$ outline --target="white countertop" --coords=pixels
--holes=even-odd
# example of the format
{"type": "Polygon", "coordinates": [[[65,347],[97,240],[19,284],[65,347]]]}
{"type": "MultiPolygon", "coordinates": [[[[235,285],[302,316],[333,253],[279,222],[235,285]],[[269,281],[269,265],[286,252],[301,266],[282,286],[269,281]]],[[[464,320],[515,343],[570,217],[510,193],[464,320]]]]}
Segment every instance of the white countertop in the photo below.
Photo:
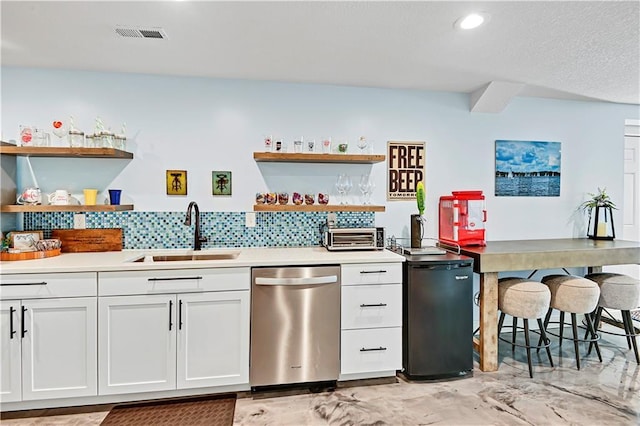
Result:
{"type": "Polygon", "coordinates": [[[199,268],[304,265],[397,262],[404,262],[404,256],[385,250],[359,251],[337,251],[331,252],[322,247],[295,247],[291,248],[226,248],[195,251],[187,249],[163,250],[127,250],[110,252],[76,253],[64,253],[58,256],[42,259],[18,261],[0,261],[0,274],[10,274],[73,272],[96,272],[103,271],[189,269],[199,268]],[[133,260],[149,255],[206,254],[227,252],[240,252],[235,259],[150,262],[133,262],[133,260]]]}

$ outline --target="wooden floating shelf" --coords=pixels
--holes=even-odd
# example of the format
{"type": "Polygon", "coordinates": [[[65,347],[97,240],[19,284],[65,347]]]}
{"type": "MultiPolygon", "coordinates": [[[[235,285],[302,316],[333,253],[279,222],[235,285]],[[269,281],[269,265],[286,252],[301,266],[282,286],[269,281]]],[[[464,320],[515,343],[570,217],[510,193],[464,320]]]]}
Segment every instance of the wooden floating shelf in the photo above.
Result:
{"type": "Polygon", "coordinates": [[[385,212],[385,206],[375,205],[322,205],[318,204],[308,205],[298,205],[288,204],[282,205],[276,204],[272,205],[268,204],[255,204],[253,208],[254,211],[293,212],[291,211],[314,212],[385,212]]]}
{"type": "Polygon", "coordinates": [[[133,159],[133,153],[111,148],[77,148],[55,147],[20,147],[3,142],[0,146],[0,154],[33,157],[51,157],[84,158],[104,158],[129,159],[133,159]]]}
{"type": "Polygon", "coordinates": [[[0,212],[7,213],[45,212],[105,212],[126,211],[133,210],[134,206],[132,205],[2,205],[0,208],[0,212]]]}
{"type": "Polygon", "coordinates": [[[372,164],[385,161],[385,155],[371,154],[333,154],[311,153],[283,153],[261,152],[254,152],[253,157],[256,162],[290,162],[313,163],[349,163],[372,164]]]}

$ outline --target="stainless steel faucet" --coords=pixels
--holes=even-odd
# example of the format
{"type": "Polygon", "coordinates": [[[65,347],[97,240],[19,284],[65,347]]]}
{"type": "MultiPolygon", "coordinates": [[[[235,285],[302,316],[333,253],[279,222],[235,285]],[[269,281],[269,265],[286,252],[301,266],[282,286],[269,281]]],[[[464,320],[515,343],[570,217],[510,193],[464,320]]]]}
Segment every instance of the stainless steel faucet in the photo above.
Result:
{"type": "Polygon", "coordinates": [[[186,218],[183,225],[190,226],[191,224],[192,208],[195,209],[195,219],[194,242],[194,250],[201,250],[201,243],[207,241],[207,237],[200,236],[200,225],[199,208],[196,202],[191,202],[188,206],[186,214],[186,218]]]}

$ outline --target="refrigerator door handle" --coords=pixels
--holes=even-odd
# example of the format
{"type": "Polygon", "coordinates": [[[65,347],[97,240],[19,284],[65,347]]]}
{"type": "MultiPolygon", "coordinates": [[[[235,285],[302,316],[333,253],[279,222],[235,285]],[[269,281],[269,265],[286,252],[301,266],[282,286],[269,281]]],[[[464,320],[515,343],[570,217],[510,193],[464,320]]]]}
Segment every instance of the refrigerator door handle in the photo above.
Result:
{"type": "Polygon", "coordinates": [[[255,285],[269,285],[273,286],[284,285],[317,285],[335,283],[339,281],[337,275],[329,275],[327,276],[314,277],[300,278],[281,278],[259,277],[255,277],[255,285]]]}

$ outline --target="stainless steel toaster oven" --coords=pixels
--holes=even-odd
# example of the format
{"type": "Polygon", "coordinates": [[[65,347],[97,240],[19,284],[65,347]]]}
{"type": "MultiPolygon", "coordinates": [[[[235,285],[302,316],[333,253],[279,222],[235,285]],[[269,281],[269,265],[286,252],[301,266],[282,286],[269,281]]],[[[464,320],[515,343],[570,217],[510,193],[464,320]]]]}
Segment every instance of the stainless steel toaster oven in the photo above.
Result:
{"type": "Polygon", "coordinates": [[[385,232],[383,227],[373,227],[369,228],[330,228],[325,231],[323,237],[323,244],[329,251],[348,250],[380,250],[384,249],[385,239],[385,232]]]}

